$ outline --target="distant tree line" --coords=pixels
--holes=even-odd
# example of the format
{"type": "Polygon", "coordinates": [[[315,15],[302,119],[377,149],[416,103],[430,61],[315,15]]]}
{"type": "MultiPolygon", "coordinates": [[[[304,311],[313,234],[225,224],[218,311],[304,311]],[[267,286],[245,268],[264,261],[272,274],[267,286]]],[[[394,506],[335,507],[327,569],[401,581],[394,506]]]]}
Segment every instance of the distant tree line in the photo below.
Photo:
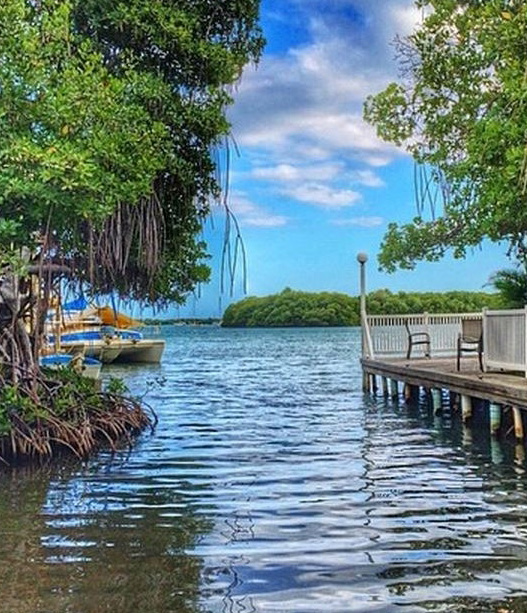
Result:
{"type": "MultiPolygon", "coordinates": [[[[264,297],[248,297],[227,307],[222,317],[222,326],[227,327],[346,326],[356,326],[360,324],[359,307],[359,297],[335,292],[309,293],[286,288],[281,293],[264,297]]],[[[403,292],[393,293],[386,289],[371,292],[367,297],[367,310],[369,314],[389,314],[475,312],[486,308],[501,308],[502,300],[499,294],[482,292],[453,291],[441,293],[437,292],[403,292]]]]}
{"type": "Polygon", "coordinates": [[[165,319],[147,318],[141,321],[143,324],[148,326],[153,325],[214,325],[220,323],[220,319],[211,317],[209,318],[175,318],[165,319]]]}
{"type": "Polygon", "coordinates": [[[497,293],[483,292],[454,291],[442,292],[403,292],[393,293],[386,289],[381,289],[367,295],[367,310],[369,314],[405,314],[426,312],[431,313],[443,313],[476,312],[486,307],[492,309],[501,308],[505,306],[501,295],[497,293]]]}

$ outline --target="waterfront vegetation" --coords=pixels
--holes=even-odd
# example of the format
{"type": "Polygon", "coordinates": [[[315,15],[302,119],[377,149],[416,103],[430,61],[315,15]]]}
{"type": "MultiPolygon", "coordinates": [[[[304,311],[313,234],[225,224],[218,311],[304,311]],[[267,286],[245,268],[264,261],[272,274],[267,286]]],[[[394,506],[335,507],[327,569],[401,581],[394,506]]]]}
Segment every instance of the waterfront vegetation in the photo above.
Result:
{"type": "MultiPolygon", "coordinates": [[[[360,324],[359,297],[333,292],[308,293],[285,288],[281,293],[264,297],[249,297],[231,305],[225,310],[222,321],[223,327],[267,327],[290,326],[356,326],[360,324]]],[[[372,292],[367,295],[367,309],[369,314],[392,314],[473,312],[480,311],[484,308],[498,308],[503,305],[501,295],[496,293],[455,291],[447,292],[402,292],[392,293],[388,288],[372,292]]]]}
{"type": "Polygon", "coordinates": [[[459,259],[485,239],[508,245],[508,254],[525,268],[527,261],[527,175],[525,133],[527,122],[525,67],[527,58],[525,35],[527,23],[527,2],[492,0],[468,2],[445,0],[420,0],[417,4],[422,12],[422,20],[409,36],[398,39],[395,43],[400,69],[400,81],[389,84],[384,91],[367,99],[365,106],[365,118],[375,126],[380,137],[407,150],[416,162],[415,186],[417,195],[417,216],[407,224],[390,223],[379,253],[379,265],[389,271],[398,268],[413,268],[419,260],[438,260],[449,252],[459,259]]]}
{"type": "Polygon", "coordinates": [[[103,445],[115,450],[131,443],[135,435],[148,426],[154,427],[157,418],[153,412],[142,402],[126,395],[120,380],[111,380],[106,390],[99,389],[95,382],[82,376],[71,369],[52,370],[44,368],[32,380],[32,389],[22,385],[13,385],[4,380],[0,387],[0,461],[7,466],[36,459],[40,460],[65,453],[72,453],[79,458],[84,458],[103,445]]]}
{"type": "MultiPolygon", "coordinates": [[[[121,394],[106,392],[96,396],[76,378],[65,381],[52,371],[43,376],[39,363],[48,309],[64,288],[89,297],[109,294],[150,306],[182,303],[196,285],[207,280],[210,272],[201,230],[212,205],[222,201],[221,150],[231,130],[226,115],[234,85],[247,63],[258,61],[264,42],[259,23],[259,0],[218,4],[212,12],[209,1],[152,3],[141,0],[114,3],[103,0],[46,1],[2,0],[0,7],[0,157],[3,165],[0,180],[0,389],[0,448],[5,450],[3,459],[50,455],[57,445],[83,456],[103,439],[110,443],[123,430],[110,415],[127,424],[120,411],[125,405],[133,412],[141,406],[121,394]],[[64,432],[72,428],[69,438],[50,428],[51,422],[64,432]],[[91,418],[101,410],[107,411],[108,419],[91,418]],[[94,436],[87,436],[84,428],[87,423],[94,436]]],[[[150,423],[147,413],[137,423],[150,423]]],[[[128,434],[138,429],[122,425],[128,434]]]]}

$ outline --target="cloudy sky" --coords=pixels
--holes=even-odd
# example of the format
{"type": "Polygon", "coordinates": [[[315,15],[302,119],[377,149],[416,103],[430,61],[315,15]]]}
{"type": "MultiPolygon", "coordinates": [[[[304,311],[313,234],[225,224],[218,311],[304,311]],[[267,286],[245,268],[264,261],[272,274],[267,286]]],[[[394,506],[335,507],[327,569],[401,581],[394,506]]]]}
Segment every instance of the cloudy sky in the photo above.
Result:
{"type": "MultiPolygon", "coordinates": [[[[376,257],[389,221],[409,222],[416,212],[413,190],[413,165],[404,153],[377,139],[373,128],[362,120],[364,98],[383,89],[397,74],[393,43],[395,36],[408,34],[421,18],[412,0],[262,0],[261,21],[268,44],[258,67],[248,67],[234,93],[235,103],[229,112],[236,146],[231,147],[228,201],[240,227],[246,254],[248,295],[269,295],[287,287],[307,291],[337,291],[358,294],[357,252],[364,251],[369,255],[367,274],[368,290],[387,288],[393,291],[441,291],[451,289],[481,290],[494,270],[507,265],[503,248],[485,247],[463,261],[446,260],[440,263],[420,264],[415,270],[389,274],[378,271],[376,257]]],[[[175,316],[219,316],[227,303],[245,296],[241,260],[236,268],[232,293],[228,278],[221,289],[220,269],[225,218],[218,209],[204,232],[212,251],[213,281],[183,308],[178,309],[175,316]]],[[[231,240],[232,254],[236,244],[231,240]]]]}

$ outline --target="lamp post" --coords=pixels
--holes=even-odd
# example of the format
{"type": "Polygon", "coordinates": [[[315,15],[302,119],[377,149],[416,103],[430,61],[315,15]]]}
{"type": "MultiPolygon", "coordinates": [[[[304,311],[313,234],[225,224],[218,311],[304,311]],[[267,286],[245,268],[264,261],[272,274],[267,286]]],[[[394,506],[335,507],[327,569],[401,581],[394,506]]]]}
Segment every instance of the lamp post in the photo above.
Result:
{"type": "MultiPolygon", "coordinates": [[[[361,351],[362,359],[366,354],[366,340],[365,336],[366,314],[366,290],[365,267],[368,258],[367,254],[363,252],[359,252],[357,255],[357,260],[359,264],[360,272],[360,311],[361,333],[361,351]]],[[[369,376],[363,371],[363,391],[368,392],[369,390],[369,376]]]]}
{"type": "Polygon", "coordinates": [[[357,260],[360,266],[360,309],[361,319],[364,313],[365,315],[366,307],[366,288],[365,265],[369,256],[364,252],[359,252],[357,255],[357,260]]]}

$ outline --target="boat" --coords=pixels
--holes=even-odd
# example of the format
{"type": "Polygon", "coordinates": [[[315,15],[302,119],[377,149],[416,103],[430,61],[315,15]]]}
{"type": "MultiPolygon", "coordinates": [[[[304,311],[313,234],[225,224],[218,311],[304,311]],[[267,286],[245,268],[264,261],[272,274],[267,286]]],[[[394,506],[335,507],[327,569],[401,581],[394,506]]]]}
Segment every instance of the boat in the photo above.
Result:
{"type": "Polygon", "coordinates": [[[100,329],[94,329],[92,330],[83,330],[68,332],[59,332],[57,342],[55,335],[48,335],[48,343],[51,345],[57,345],[62,351],[72,355],[80,353],[88,357],[97,359],[103,363],[111,363],[117,358],[121,350],[120,345],[113,343],[111,338],[100,329]]]}
{"type": "Polygon", "coordinates": [[[56,311],[48,313],[47,340],[49,346],[54,346],[69,354],[79,353],[106,363],[118,362],[157,363],[161,361],[165,346],[165,341],[161,339],[146,339],[141,332],[128,329],[142,323],[109,307],[90,306],[83,300],[77,300],[66,304],[56,311]]]}
{"type": "Polygon", "coordinates": [[[72,368],[77,370],[84,376],[93,379],[99,379],[102,366],[100,361],[94,358],[80,354],[75,354],[54,353],[52,354],[44,355],[39,358],[39,364],[44,367],[55,369],[64,368],[72,368]]]}
{"type": "Polygon", "coordinates": [[[125,330],[115,329],[114,332],[117,337],[115,343],[120,346],[120,351],[115,361],[126,363],[131,362],[160,363],[165,345],[165,341],[161,339],[152,339],[144,338],[140,332],[132,330],[125,330]]]}
{"type": "MultiPolygon", "coordinates": [[[[60,349],[71,354],[80,352],[87,356],[93,357],[104,363],[126,362],[160,363],[165,346],[165,341],[161,339],[145,339],[140,332],[122,331],[101,326],[97,329],[87,330],[81,330],[73,332],[65,332],[60,334],[60,349]]],[[[49,340],[53,344],[55,338],[51,336],[49,340]]]]}

